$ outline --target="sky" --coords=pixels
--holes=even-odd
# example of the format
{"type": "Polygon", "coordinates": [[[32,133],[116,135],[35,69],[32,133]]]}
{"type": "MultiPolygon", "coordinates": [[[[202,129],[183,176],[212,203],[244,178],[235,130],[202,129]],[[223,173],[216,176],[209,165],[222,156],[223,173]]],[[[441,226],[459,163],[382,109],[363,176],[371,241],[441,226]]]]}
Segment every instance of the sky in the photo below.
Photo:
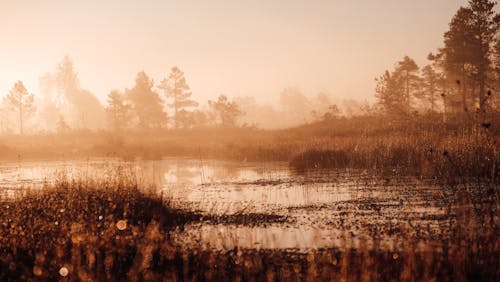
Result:
{"type": "Polygon", "coordinates": [[[183,70],[196,100],[205,101],[224,94],[230,97],[251,96],[263,103],[274,103],[278,101],[281,90],[291,86],[300,88],[306,95],[312,96],[325,91],[336,99],[373,100],[375,78],[406,55],[412,57],[422,67],[426,62],[426,55],[442,46],[443,33],[447,30],[448,24],[458,8],[466,5],[467,0],[360,0],[356,1],[324,0],[197,0],[162,1],[158,0],[83,0],[79,1],[65,0],[0,0],[0,95],[5,95],[17,80],[22,80],[30,91],[37,95],[39,77],[48,72],[54,72],[57,64],[67,54],[73,61],[83,88],[91,91],[104,103],[108,92],[132,87],[137,73],[143,70],[157,82],[167,76],[171,67],[176,66],[183,70]]]}

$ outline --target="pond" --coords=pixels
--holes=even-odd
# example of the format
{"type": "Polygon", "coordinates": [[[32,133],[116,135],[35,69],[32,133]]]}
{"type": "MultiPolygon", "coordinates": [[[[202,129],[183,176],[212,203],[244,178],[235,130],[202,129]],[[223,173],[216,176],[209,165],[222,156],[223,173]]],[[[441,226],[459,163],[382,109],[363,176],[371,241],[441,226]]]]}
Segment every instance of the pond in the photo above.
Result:
{"type": "Polygon", "coordinates": [[[74,178],[102,177],[118,168],[125,168],[141,182],[154,183],[159,192],[169,198],[173,206],[182,209],[201,212],[208,215],[239,215],[248,214],[256,216],[269,214],[286,217],[286,221],[276,222],[257,221],[250,224],[233,224],[204,221],[189,224],[173,232],[172,237],[179,245],[223,250],[235,248],[296,249],[301,250],[347,246],[354,247],[365,246],[393,250],[404,248],[409,238],[420,248],[433,248],[439,245],[448,235],[453,219],[450,212],[448,194],[445,189],[426,181],[402,177],[385,178],[372,176],[361,170],[321,171],[299,174],[292,171],[286,163],[276,162],[264,163],[172,158],[155,161],[123,161],[115,159],[93,159],[73,161],[24,161],[0,163],[0,189],[3,198],[9,198],[18,189],[40,189],[44,184],[62,176],[74,178]]]}

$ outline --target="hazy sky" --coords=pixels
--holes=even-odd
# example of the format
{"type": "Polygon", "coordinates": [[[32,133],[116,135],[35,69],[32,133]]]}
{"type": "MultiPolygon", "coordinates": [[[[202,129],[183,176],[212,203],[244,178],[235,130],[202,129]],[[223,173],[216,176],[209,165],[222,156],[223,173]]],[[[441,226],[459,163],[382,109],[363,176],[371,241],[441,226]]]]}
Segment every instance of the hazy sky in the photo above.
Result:
{"type": "Polygon", "coordinates": [[[17,80],[22,80],[30,91],[38,94],[38,78],[46,72],[53,72],[57,63],[67,54],[72,58],[83,88],[90,90],[103,102],[110,90],[132,87],[136,73],[142,69],[157,81],[168,75],[171,66],[179,66],[185,73],[195,98],[201,100],[211,99],[221,94],[232,96],[253,96],[264,103],[277,101],[281,90],[288,86],[297,86],[310,96],[324,90],[338,98],[372,99],[374,79],[406,54],[412,57],[421,65],[426,63],[425,55],[441,46],[443,35],[451,18],[460,6],[466,5],[467,0],[360,0],[356,1],[324,0],[243,0],[115,1],[102,0],[60,1],[39,0],[28,1],[0,0],[0,94],[4,96],[17,80]]]}

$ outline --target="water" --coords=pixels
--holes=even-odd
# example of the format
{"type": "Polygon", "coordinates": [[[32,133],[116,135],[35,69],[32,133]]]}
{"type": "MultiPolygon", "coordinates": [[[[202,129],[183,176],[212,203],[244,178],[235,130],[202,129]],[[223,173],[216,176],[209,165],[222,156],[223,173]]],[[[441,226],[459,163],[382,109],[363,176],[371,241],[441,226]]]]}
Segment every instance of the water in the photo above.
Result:
{"type": "Polygon", "coordinates": [[[263,220],[251,225],[216,224],[206,221],[190,224],[172,234],[172,238],[180,245],[219,249],[231,249],[235,247],[252,248],[284,248],[305,249],[344,246],[373,246],[393,250],[402,248],[409,236],[425,248],[437,245],[447,234],[450,224],[447,208],[446,193],[438,186],[408,178],[380,179],[358,170],[342,171],[323,171],[301,175],[292,172],[286,163],[257,163],[186,159],[166,159],[158,161],[140,161],[126,162],[114,159],[90,159],[75,161],[10,162],[0,163],[0,189],[2,197],[8,198],[18,189],[41,189],[44,183],[49,183],[62,175],[75,178],[100,177],[121,167],[131,171],[142,182],[154,182],[161,192],[171,198],[173,206],[187,210],[197,211],[208,215],[265,214],[281,215],[288,218],[285,222],[268,223],[263,220]]]}

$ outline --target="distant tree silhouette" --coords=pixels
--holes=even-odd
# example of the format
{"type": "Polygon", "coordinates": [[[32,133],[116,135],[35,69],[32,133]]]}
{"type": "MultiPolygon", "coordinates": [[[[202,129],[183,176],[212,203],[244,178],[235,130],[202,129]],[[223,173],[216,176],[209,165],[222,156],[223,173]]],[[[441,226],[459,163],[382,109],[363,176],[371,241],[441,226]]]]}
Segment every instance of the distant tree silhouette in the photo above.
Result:
{"type": "Polygon", "coordinates": [[[421,76],[422,78],[421,83],[421,87],[422,87],[420,91],[416,93],[416,97],[424,102],[424,104],[428,105],[429,109],[431,113],[435,113],[437,109],[438,93],[443,93],[442,84],[443,86],[443,78],[441,74],[436,71],[432,65],[425,65],[421,70],[421,76]]]}
{"type": "Polygon", "coordinates": [[[50,73],[46,73],[41,77],[39,79],[40,102],[38,105],[38,116],[43,129],[50,130],[56,130],[56,127],[59,116],[60,115],[59,110],[54,100],[54,94],[56,86],[55,81],[53,77],[50,73]]]}
{"type": "Polygon", "coordinates": [[[285,116],[291,118],[290,123],[295,125],[300,124],[306,123],[312,117],[311,113],[312,109],[312,105],[308,98],[296,87],[286,87],[280,94],[280,103],[283,109],[286,113],[285,116]]]}
{"type": "Polygon", "coordinates": [[[237,103],[238,107],[242,112],[242,114],[237,121],[248,126],[264,128],[268,129],[275,128],[281,128],[288,127],[291,125],[295,125],[295,121],[291,121],[283,118],[284,115],[282,111],[279,111],[272,105],[259,104],[254,97],[237,97],[232,100],[237,103]]]}
{"type": "Polygon", "coordinates": [[[135,86],[131,89],[126,90],[126,96],[132,103],[133,109],[138,120],[138,126],[142,128],[160,128],[166,125],[167,117],[166,113],[163,110],[163,103],[157,92],[153,91],[153,80],[149,78],[145,72],[142,71],[137,74],[135,82],[135,86]]]}
{"type": "Polygon", "coordinates": [[[72,61],[68,56],[66,56],[58,63],[57,68],[55,75],[55,80],[58,93],[65,98],[70,101],[74,99],[74,97],[80,89],[79,80],[72,61]]]}
{"type": "Polygon", "coordinates": [[[98,128],[103,128],[105,115],[103,107],[94,95],[89,91],[80,88],[79,79],[72,62],[67,55],[57,66],[57,70],[54,76],[58,96],[56,99],[56,105],[60,112],[65,118],[70,120],[73,125],[77,127],[97,129],[98,128]]]}
{"type": "Polygon", "coordinates": [[[178,112],[178,121],[179,127],[186,128],[191,128],[202,127],[207,125],[208,119],[207,115],[203,112],[199,110],[189,111],[183,109],[178,112]]]}
{"type": "Polygon", "coordinates": [[[322,120],[326,121],[338,119],[341,115],[342,112],[336,104],[332,104],[328,106],[328,111],[323,114],[321,118],[322,120]]]}
{"type": "Polygon", "coordinates": [[[316,115],[322,115],[327,113],[330,112],[330,106],[333,104],[331,100],[329,95],[325,92],[319,92],[316,96],[312,102],[314,106],[312,107],[316,110],[316,115]]]}
{"type": "Polygon", "coordinates": [[[0,103],[0,129],[1,133],[6,133],[11,131],[10,125],[11,127],[10,117],[10,113],[9,115],[10,110],[10,106],[8,101],[6,97],[3,97],[3,98],[0,103]]]}
{"type": "Polygon", "coordinates": [[[376,81],[375,97],[377,98],[377,103],[381,108],[384,113],[388,115],[394,115],[399,116],[403,115],[407,113],[405,110],[407,104],[405,100],[404,93],[403,82],[401,78],[386,70],[384,74],[379,77],[375,79],[376,81]]]}
{"type": "Polygon", "coordinates": [[[187,107],[195,107],[199,104],[194,101],[189,99],[192,94],[184,76],[184,73],[177,67],[173,67],[169,76],[168,79],[163,79],[158,87],[163,90],[166,97],[173,99],[173,103],[168,105],[174,109],[174,127],[178,128],[181,123],[180,120],[182,119],[184,120],[183,124],[185,125],[186,115],[189,116],[188,112],[183,109],[187,107]],[[183,118],[178,114],[182,110],[183,118]]]}
{"type": "Polygon", "coordinates": [[[57,132],[62,134],[67,133],[71,131],[71,128],[67,123],[62,115],[60,115],[56,127],[57,132]]]}
{"type": "Polygon", "coordinates": [[[35,109],[34,104],[34,98],[33,94],[28,93],[28,92],[24,85],[21,81],[17,81],[8,94],[7,99],[12,110],[16,112],[18,116],[19,126],[19,133],[22,135],[24,131],[23,125],[26,118],[34,113],[35,109]]]}
{"type": "Polygon", "coordinates": [[[406,55],[402,60],[398,62],[396,68],[395,75],[401,76],[404,81],[404,94],[403,98],[406,105],[406,110],[407,112],[411,111],[412,107],[412,99],[413,95],[418,87],[418,84],[420,80],[418,76],[418,72],[419,68],[415,61],[406,55]]]}
{"type": "Polygon", "coordinates": [[[123,94],[118,91],[113,91],[108,94],[108,105],[106,109],[107,119],[108,123],[108,127],[113,130],[122,130],[130,125],[131,119],[131,113],[132,107],[127,103],[125,98],[123,94]]]}
{"type": "Polygon", "coordinates": [[[381,76],[375,79],[377,83],[375,91],[375,95],[377,99],[377,103],[381,106],[385,114],[401,117],[408,116],[412,111],[413,107],[411,102],[419,88],[420,79],[417,74],[418,68],[417,64],[412,59],[406,56],[401,61],[397,62],[394,71],[390,72],[388,70],[381,76]]]}
{"type": "Polygon", "coordinates": [[[232,101],[231,103],[225,95],[220,95],[217,100],[218,101],[213,101],[209,100],[208,103],[211,110],[211,117],[214,124],[219,125],[223,127],[232,127],[236,126],[237,119],[242,113],[239,108],[236,102],[232,101]]]}

